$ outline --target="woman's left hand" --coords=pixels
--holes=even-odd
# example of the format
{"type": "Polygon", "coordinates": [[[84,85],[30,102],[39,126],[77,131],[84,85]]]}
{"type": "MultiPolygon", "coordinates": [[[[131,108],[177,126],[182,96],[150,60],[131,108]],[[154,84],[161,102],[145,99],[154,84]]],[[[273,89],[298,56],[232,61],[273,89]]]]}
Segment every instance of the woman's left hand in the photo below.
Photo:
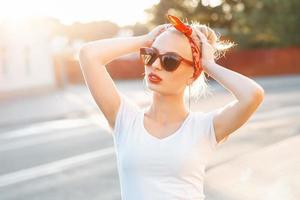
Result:
{"type": "Polygon", "coordinates": [[[214,58],[215,52],[215,48],[208,42],[207,38],[201,31],[197,30],[196,29],[197,34],[200,38],[201,39],[200,44],[200,51],[202,51],[202,56],[201,60],[202,66],[204,70],[208,68],[210,64],[215,64],[215,60],[214,58]]]}

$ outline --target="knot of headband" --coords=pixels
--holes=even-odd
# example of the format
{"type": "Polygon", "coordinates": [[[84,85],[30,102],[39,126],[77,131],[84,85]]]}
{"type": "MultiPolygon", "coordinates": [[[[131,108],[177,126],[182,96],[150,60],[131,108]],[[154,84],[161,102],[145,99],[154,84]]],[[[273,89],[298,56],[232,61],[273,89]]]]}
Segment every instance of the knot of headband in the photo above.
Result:
{"type": "Polygon", "coordinates": [[[185,35],[189,41],[191,48],[194,65],[194,72],[193,77],[196,78],[200,75],[203,70],[200,60],[201,58],[201,52],[195,41],[191,37],[193,30],[190,26],[183,23],[180,19],[175,16],[171,15],[168,14],[167,17],[171,24],[167,24],[158,34],[159,35],[160,34],[172,26],[176,28],[176,30],[177,30],[185,35]]]}

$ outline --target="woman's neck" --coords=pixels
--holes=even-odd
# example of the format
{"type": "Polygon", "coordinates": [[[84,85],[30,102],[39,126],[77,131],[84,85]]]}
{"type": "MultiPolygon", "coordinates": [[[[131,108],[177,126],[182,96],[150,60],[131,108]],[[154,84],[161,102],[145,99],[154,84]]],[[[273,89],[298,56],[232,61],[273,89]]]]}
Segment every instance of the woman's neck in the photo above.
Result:
{"type": "Polygon", "coordinates": [[[154,93],[153,96],[153,101],[150,107],[145,113],[146,115],[155,121],[156,121],[163,124],[174,123],[180,122],[186,118],[189,113],[185,107],[183,95],[163,95],[154,93]]]}

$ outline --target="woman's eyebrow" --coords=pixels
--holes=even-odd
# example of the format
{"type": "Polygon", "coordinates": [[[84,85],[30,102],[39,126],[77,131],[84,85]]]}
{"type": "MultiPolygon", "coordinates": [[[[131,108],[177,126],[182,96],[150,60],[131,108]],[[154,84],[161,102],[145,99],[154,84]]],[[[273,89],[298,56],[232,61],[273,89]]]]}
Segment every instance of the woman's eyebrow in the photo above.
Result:
{"type": "Polygon", "coordinates": [[[158,50],[159,49],[153,46],[151,47],[154,49],[159,53],[161,52],[158,50]]]}
{"type": "MultiPolygon", "coordinates": [[[[153,46],[151,47],[156,50],[159,54],[161,54],[161,50],[160,52],[159,49],[153,46]]],[[[171,52],[169,51],[164,51],[166,52],[162,52],[162,53],[171,52]]]]}
{"type": "Polygon", "coordinates": [[[154,51],[157,51],[158,54],[171,53],[175,53],[179,55],[180,55],[180,53],[175,51],[162,51],[164,52],[159,51],[159,49],[153,46],[150,47],[156,50],[154,51]]]}

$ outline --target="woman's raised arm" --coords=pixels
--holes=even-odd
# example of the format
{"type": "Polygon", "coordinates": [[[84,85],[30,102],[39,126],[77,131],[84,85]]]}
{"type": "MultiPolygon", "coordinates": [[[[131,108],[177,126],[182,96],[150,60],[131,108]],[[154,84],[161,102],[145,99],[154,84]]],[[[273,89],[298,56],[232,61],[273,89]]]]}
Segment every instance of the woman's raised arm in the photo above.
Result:
{"type": "Polygon", "coordinates": [[[111,128],[114,128],[115,120],[120,104],[120,95],[111,77],[107,71],[105,65],[112,60],[118,57],[129,53],[138,51],[140,47],[146,45],[147,39],[146,35],[141,36],[117,38],[105,39],[86,43],[80,50],[79,55],[79,60],[82,72],[86,83],[96,103],[100,109],[103,113],[109,124],[111,128]]]}
{"type": "Polygon", "coordinates": [[[230,103],[226,105],[214,116],[213,121],[216,138],[218,143],[222,140],[227,138],[231,134],[245,123],[257,109],[263,101],[264,97],[264,89],[257,83],[253,80],[245,76],[215,63],[214,58],[214,51],[213,47],[209,44],[205,36],[200,32],[198,34],[201,39],[202,45],[202,65],[205,72],[219,83],[226,89],[234,95],[236,99],[230,103]]]}

